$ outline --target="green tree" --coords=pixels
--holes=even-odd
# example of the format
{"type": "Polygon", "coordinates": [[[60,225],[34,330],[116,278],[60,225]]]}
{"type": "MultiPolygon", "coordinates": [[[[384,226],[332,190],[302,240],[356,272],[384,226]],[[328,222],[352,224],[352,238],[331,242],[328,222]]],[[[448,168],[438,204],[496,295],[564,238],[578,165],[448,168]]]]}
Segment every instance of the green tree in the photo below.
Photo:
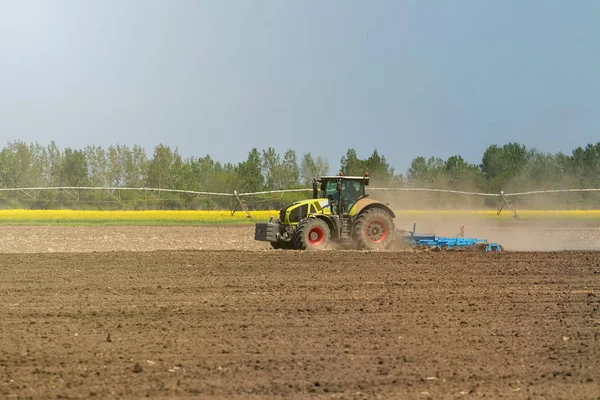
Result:
{"type": "Polygon", "coordinates": [[[199,160],[192,157],[183,161],[180,171],[180,184],[179,188],[183,190],[201,191],[200,182],[200,167],[199,160]]]}
{"type": "Polygon", "coordinates": [[[355,150],[353,149],[348,149],[346,155],[341,158],[341,170],[343,174],[348,176],[363,175],[365,171],[365,162],[359,159],[355,150]]]}
{"type": "Polygon", "coordinates": [[[59,174],[59,184],[62,186],[88,186],[88,167],[84,152],[81,150],[74,150],[70,148],[66,148],[64,151],[59,174]]]}
{"type": "Polygon", "coordinates": [[[118,187],[122,186],[124,176],[122,159],[123,147],[119,145],[110,145],[107,152],[107,172],[106,181],[109,186],[114,187],[118,187]]]}
{"type": "Polygon", "coordinates": [[[293,188],[299,185],[299,168],[295,151],[289,148],[284,155],[282,165],[282,188],[293,188]]]}
{"type": "Polygon", "coordinates": [[[16,158],[15,154],[5,147],[0,152],[0,182],[3,187],[12,188],[17,187],[17,172],[16,158]]]}
{"type": "Polygon", "coordinates": [[[54,141],[51,141],[47,147],[47,154],[45,170],[47,171],[48,177],[47,181],[49,186],[55,186],[59,185],[61,169],[62,169],[62,155],[60,150],[54,141]]]}
{"type": "Polygon", "coordinates": [[[46,149],[38,143],[31,143],[29,146],[31,157],[31,163],[30,168],[28,172],[28,176],[26,186],[36,187],[47,186],[44,169],[45,162],[46,156],[46,149]]]}
{"type": "Polygon", "coordinates": [[[36,142],[35,144],[31,144],[30,147],[32,155],[32,168],[31,173],[35,175],[31,178],[32,186],[38,187],[45,186],[51,186],[51,180],[49,168],[49,158],[48,151],[47,147],[40,144],[36,142]]]}
{"type": "Polygon", "coordinates": [[[488,147],[484,153],[482,160],[481,169],[488,183],[488,189],[494,192],[498,192],[503,189],[505,190],[515,188],[510,186],[515,177],[519,175],[532,158],[532,151],[527,150],[526,146],[511,142],[501,147],[494,145],[488,147]]]}
{"type": "Polygon", "coordinates": [[[262,163],[260,154],[256,148],[253,148],[249,153],[246,161],[242,162],[238,165],[238,171],[241,182],[241,191],[246,192],[255,192],[262,191],[265,186],[264,178],[262,168],[262,163]]]}
{"type": "Polygon", "coordinates": [[[579,147],[573,150],[572,155],[570,158],[570,168],[569,168],[574,179],[580,187],[598,187],[600,184],[600,141],[596,145],[588,144],[585,148],[579,147]]]}
{"type": "Polygon", "coordinates": [[[379,154],[376,148],[372,155],[366,160],[362,162],[362,163],[368,172],[373,182],[379,185],[388,185],[392,183],[394,176],[394,168],[391,168],[384,155],[379,155],[379,154]]]}
{"type": "Polygon", "coordinates": [[[177,148],[176,147],[172,154],[172,159],[171,164],[169,170],[169,177],[168,188],[175,189],[180,188],[183,184],[183,178],[182,173],[183,161],[181,157],[177,148]]]}
{"type": "Polygon", "coordinates": [[[310,152],[305,154],[302,158],[300,165],[300,177],[304,185],[310,186],[314,177],[322,176],[327,174],[329,170],[329,165],[327,161],[323,157],[319,156],[315,159],[310,152]]]}
{"type": "Polygon", "coordinates": [[[217,192],[221,191],[221,187],[225,190],[225,183],[219,181],[219,177],[217,177],[217,171],[222,169],[219,163],[216,163],[208,154],[204,157],[198,159],[198,170],[200,185],[201,189],[206,191],[217,192]]]}
{"type": "MultiPolygon", "coordinates": [[[[215,192],[232,193],[236,190],[239,190],[240,187],[244,188],[244,181],[240,174],[240,168],[228,162],[223,164],[215,161],[214,168],[214,174],[216,186],[213,187],[215,192]]],[[[260,179],[261,176],[255,175],[256,179],[256,186],[260,184],[260,179]]],[[[253,155],[252,163],[254,163],[255,159],[253,155]]],[[[249,185],[248,187],[253,187],[249,185]]]]}
{"type": "Polygon", "coordinates": [[[123,182],[126,187],[133,187],[137,188],[142,187],[145,181],[147,180],[148,160],[145,150],[140,145],[134,145],[131,149],[124,147],[121,162],[123,175],[123,182]]]}
{"type": "Polygon", "coordinates": [[[296,158],[296,153],[292,150],[287,150],[282,161],[280,157],[272,147],[270,147],[262,152],[262,169],[265,180],[265,190],[274,190],[287,189],[298,185],[299,170],[296,158]]]}
{"type": "Polygon", "coordinates": [[[32,144],[30,145],[22,141],[14,141],[7,144],[0,153],[0,182],[6,187],[32,187],[44,185],[45,183],[43,175],[43,166],[40,161],[39,154],[35,153],[41,151],[41,146],[32,144]]]}
{"type": "Polygon", "coordinates": [[[407,176],[409,183],[413,186],[418,185],[425,182],[427,178],[427,162],[424,156],[418,156],[412,160],[411,165],[408,171],[407,176]]]}
{"type": "Polygon", "coordinates": [[[106,186],[107,168],[108,162],[105,150],[99,146],[87,146],[84,150],[86,161],[88,165],[89,171],[90,184],[97,187],[106,186]]]}
{"type": "Polygon", "coordinates": [[[262,150],[262,170],[264,177],[264,190],[270,190],[283,189],[282,184],[283,172],[282,165],[279,154],[271,146],[267,150],[262,150]]]}
{"type": "Polygon", "coordinates": [[[171,189],[171,175],[172,171],[171,167],[173,160],[173,153],[169,146],[161,144],[155,147],[153,156],[148,165],[147,187],[154,188],[171,189]]]}
{"type": "Polygon", "coordinates": [[[446,188],[448,181],[445,161],[440,158],[430,157],[427,161],[424,157],[420,156],[412,160],[407,176],[409,185],[413,187],[419,187],[421,186],[431,188],[446,188]]]}
{"type": "Polygon", "coordinates": [[[31,187],[33,175],[31,170],[33,159],[30,148],[24,141],[16,141],[9,144],[9,148],[15,155],[16,171],[16,185],[19,187],[31,187]]]}
{"type": "Polygon", "coordinates": [[[445,163],[445,170],[448,181],[448,188],[452,190],[461,190],[466,191],[479,190],[483,187],[484,178],[483,174],[479,167],[476,165],[468,163],[459,155],[455,155],[448,158],[448,159],[445,163]]]}

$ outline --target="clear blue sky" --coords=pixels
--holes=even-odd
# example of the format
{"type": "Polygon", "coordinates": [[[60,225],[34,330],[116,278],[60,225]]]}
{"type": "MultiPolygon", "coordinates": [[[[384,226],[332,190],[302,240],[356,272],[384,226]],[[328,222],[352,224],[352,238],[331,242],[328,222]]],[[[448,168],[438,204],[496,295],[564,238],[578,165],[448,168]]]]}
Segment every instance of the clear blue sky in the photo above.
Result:
{"type": "Polygon", "coordinates": [[[549,152],[570,152],[574,147],[600,141],[600,1],[518,0],[313,1],[255,0],[85,0],[0,0],[0,141],[55,142],[61,147],[83,148],[87,145],[140,144],[151,154],[158,143],[178,147],[183,157],[210,155],[216,160],[237,162],[244,159],[252,146],[261,149],[273,146],[282,154],[288,148],[325,156],[334,171],[347,148],[352,147],[365,159],[376,147],[399,172],[405,172],[413,158],[420,155],[446,158],[457,153],[478,164],[486,146],[514,141],[549,152]]]}

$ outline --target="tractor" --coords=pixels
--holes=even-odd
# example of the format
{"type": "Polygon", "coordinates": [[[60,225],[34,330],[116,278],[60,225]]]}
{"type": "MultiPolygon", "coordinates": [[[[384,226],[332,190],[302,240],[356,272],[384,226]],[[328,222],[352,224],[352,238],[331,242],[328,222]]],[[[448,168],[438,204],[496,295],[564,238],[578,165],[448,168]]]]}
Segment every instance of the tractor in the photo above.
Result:
{"type": "Polygon", "coordinates": [[[363,176],[344,176],[341,172],[340,175],[318,177],[313,179],[313,188],[312,199],[298,201],[286,206],[280,210],[278,219],[271,218],[270,222],[260,222],[255,225],[255,240],[270,242],[273,248],[278,249],[312,250],[325,249],[333,242],[346,248],[354,248],[370,250],[388,249],[395,239],[394,213],[388,205],[370,198],[364,189],[369,185],[368,172],[363,176]]]}

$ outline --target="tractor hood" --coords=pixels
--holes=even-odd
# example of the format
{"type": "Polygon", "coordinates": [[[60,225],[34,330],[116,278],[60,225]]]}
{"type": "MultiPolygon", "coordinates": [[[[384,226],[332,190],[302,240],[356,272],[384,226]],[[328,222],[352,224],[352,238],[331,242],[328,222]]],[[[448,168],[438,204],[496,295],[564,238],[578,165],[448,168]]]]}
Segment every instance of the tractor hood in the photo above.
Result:
{"type": "Polygon", "coordinates": [[[329,206],[329,200],[325,198],[319,199],[310,199],[297,201],[284,207],[280,210],[279,220],[285,224],[296,224],[302,219],[306,218],[309,214],[325,214],[330,215],[331,213],[329,206]]]}
{"type": "Polygon", "coordinates": [[[329,209],[329,200],[326,198],[320,198],[316,199],[309,199],[297,201],[288,205],[284,207],[279,211],[284,212],[288,212],[300,207],[307,206],[309,209],[311,205],[316,209],[311,212],[314,213],[321,213],[330,214],[329,209]]]}

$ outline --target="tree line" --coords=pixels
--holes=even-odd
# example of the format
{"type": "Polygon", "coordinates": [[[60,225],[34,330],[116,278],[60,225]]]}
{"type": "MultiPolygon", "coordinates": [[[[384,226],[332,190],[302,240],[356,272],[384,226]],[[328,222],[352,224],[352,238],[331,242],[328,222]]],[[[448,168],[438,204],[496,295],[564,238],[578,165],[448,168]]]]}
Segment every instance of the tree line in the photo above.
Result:
{"type": "MultiPolygon", "coordinates": [[[[255,192],[309,187],[313,177],[330,172],[330,165],[324,157],[307,153],[299,157],[292,148],[281,155],[273,148],[262,149],[252,148],[244,161],[237,163],[215,161],[210,155],[183,158],[178,150],[162,144],[157,145],[150,156],[141,146],[112,145],[107,148],[88,146],[83,149],[59,148],[54,141],[46,145],[13,141],[0,150],[0,188],[50,187],[65,186],[74,187],[153,188],[225,193],[242,192],[255,192]]],[[[470,163],[457,154],[446,159],[420,156],[413,159],[406,174],[398,173],[376,148],[368,158],[360,159],[355,149],[349,148],[340,161],[338,170],[347,175],[362,175],[365,171],[369,172],[373,186],[386,187],[418,187],[495,193],[553,189],[600,188],[600,142],[576,148],[569,154],[560,153],[552,154],[529,148],[521,144],[512,142],[502,145],[491,144],[485,151],[479,164],[470,163]]],[[[38,193],[35,198],[14,192],[0,194],[3,207],[49,208],[64,207],[99,208],[230,208],[232,199],[209,197],[202,198],[177,195],[164,195],[160,198],[142,198],[134,192],[124,193],[118,202],[102,193],[92,192],[80,194],[75,206],[73,197],[60,192],[45,192],[38,193]]],[[[254,201],[256,207],[276,208],[289,201],[306,196],[306,193],[283,195],[254,201]]],[[[582,194],[578,201],[597,201],[593,194],[582,194]]]]}

